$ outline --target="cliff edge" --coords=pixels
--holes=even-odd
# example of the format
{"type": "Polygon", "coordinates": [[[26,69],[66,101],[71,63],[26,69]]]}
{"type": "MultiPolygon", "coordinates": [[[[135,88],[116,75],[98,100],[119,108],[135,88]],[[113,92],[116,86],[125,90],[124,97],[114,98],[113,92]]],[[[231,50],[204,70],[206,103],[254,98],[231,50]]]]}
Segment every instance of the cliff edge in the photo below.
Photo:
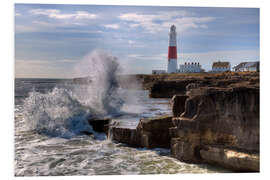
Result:
{"type": "Polygon", "coordinates": [[[112,127],[113,139],[133,146],[150,148],[161,147],[170,148],[172,156],[182,161],[190,163],[207,163],[220,166],[241,172],[259,172],[260,153],[259,112],[260,107],[259,73],[224,73],[218,74],[199,76],[190,76],[183,79],[165,80],[160,80],[154,81],[149,92],[150,97],[172,97],[171,103],[173,116],[166,116],[149,119],[141,119],[137,129],[128,129],[117,127],[112,127]]]}

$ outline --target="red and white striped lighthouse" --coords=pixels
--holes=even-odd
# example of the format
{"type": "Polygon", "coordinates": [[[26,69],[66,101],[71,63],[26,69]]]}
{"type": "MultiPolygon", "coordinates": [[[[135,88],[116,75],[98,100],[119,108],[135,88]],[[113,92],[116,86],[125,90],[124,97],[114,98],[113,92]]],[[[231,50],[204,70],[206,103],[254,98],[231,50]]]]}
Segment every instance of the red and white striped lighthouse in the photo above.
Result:
{"type": "Polygon", "coordinates": [[[177,26],[173,25],[170,28],[169,39],[168,56],[168,68],[167,72],[170,73],[176,73],[177,71],[177,51],[176,34],[176,27],[177,26]]]}

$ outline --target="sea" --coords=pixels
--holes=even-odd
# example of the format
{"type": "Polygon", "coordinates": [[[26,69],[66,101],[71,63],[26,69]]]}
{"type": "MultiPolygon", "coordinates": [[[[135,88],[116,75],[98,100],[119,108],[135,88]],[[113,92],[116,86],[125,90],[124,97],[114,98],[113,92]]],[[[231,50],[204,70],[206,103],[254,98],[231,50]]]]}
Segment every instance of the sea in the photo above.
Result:
{"type": "Polygon", "coordinates": [[[15,107],[14,111],[15,129],[15,176],[62,176],[85,175],[114,175],[149,174],[170,174],[193,173],[211,173],[230,172],[226,170],[209,165],[199,164],[188,164],[171,157],[169,149],[157,148],[153,149],[128,147],[128,145],[113,141],[104,134],[93,131],[92,127],[87,123],[87,119],[97,116],[104,118],[111,118],[117,125],[135,129],[141,118],[153,117],[158,115],[171,114],[170,99],[149,98],[147,90],[137,89],[130,89],[112,88],[111,86],[101,87],[94,83],[86,84],[75,83],[70,79],[15,79],[15,107]],[[81,132],[90,132],[85,134],[81,132]]]}

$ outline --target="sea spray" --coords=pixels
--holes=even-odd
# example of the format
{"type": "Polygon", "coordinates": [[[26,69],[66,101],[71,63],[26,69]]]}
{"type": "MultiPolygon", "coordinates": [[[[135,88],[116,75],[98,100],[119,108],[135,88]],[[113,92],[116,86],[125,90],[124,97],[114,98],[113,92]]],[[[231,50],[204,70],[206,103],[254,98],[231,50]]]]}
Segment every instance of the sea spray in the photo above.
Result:
{"type": "Polygon", "coordinates": [[[107,139],[108,141],[112,141],[113,139],[113,134],[112,130],[113,132],[113,127],[118,123],[112,119],[112,121],[111,119],[108,127],[107,139]]]}
{"type": "Polygon", "coordinates": [[[120,110],[124,103],[124,101],[119,94],[119,86],[117,77],[117,73],[121,70],[116,57],[110,55],[102,51],[94,51],[82,59],[75,67],[75,71],[74,75],[77,77],[86,77],[90,79],[90,84],[74,85],[64,88],[59,88],[55,87],[52,91],[45,93],[31,92],[24,102],[24,114],[28,128],[53,136],[70,137],[81,132],[92,131],[92,127],[88,125],[87,120],[92,117],[97,116],[102,117],[109,116],[113,116],[119,113],[120,110]]]}
{"type": "Polygon", "coordinates": [[[45,133],[52,136],[70,137],[82,131],[92,131],[91,127],[87,123],[86,118],[90,112],[90,108],[86,108],[82,106],[80,102],[71,96],[71,91],[64,89],[54,88],[52,91],[44,94],[36,92],[31,92],[24,102],[24,116],[26,120],[27,127],[32,130],[35,130],[40,133],[45,133]]]}
{"type": "Polygon", "coordinates": [[[119,82],[117,76],[121,70],[120,66],[117,60],[117,58],[100,50],[96,50],[91,53],[83,58],[83,60],[76,65],[74,74],[79,77],[85,77],[89,79],[91,83],[87,86],[83,86],[83,88],[75,88],[74,91],[78,99],[85,104],[90,106],[94,106],[96,111],[97,111],[101,114],[110,114],[117,113],[123,105],[124,101],[119,94],[119,82]],[[88,96],[91,95],[91,98],[88,96]]]}

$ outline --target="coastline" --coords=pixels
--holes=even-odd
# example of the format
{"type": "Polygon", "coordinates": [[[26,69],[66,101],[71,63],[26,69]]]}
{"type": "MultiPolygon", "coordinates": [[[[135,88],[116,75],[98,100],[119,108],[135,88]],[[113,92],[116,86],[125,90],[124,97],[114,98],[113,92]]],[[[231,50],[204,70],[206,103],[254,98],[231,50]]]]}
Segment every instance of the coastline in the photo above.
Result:
{"type": "Polygon", "coordinates": [[[114,141],[125,143],[133,147],[160,148],[164,147],[171,149],[171,156],[181,161],[189,163],[204,163],[218,166],[238,172],[259,172],[260,157],[259,148],[259,72],[242,73],[228,72],[215,74],[209,73],[190,75],[143,75],[135,76],[142,84],[145,89],[149,89],[149,96],[153,98],[169,98],[173,97],[171,101],[173,116],[165,116],[147,119],[141,119],[136,129],[129,129],[110,126],[112,135],[114,141]],[[152,86],[149,87],[150,78],[152,86]]]}

